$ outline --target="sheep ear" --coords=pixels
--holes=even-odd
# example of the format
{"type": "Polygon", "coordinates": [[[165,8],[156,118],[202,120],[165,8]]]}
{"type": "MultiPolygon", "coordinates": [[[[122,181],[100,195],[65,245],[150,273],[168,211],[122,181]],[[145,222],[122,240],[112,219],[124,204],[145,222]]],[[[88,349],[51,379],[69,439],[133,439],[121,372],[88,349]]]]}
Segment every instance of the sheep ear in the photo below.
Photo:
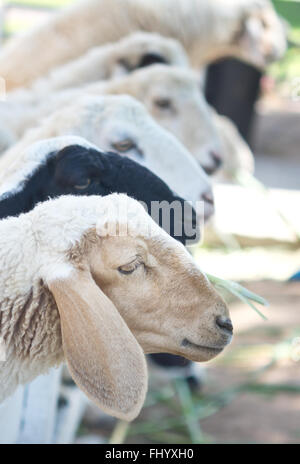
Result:
{"type": "Polygon", "coordinates": [[[145,357],[141,348],[122,318],[114,305],[106,296],[96,284],[89,271],[74,271],[70,277],[52,281],[48,285],[54,297],[60,314],[63,348],[70,372],[77,385],[85,392],[88,397],[102,409],[109,414],[125,420],[133,420],[139,413],[144,401],[147,388],[147,371],[145,357]]]}

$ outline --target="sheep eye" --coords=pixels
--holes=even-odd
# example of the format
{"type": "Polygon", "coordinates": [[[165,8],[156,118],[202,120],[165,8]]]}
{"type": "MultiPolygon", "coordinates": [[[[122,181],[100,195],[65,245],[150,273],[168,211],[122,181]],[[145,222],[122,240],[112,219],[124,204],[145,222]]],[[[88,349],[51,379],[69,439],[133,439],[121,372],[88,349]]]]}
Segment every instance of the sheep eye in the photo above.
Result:
{"type": "Polygon", "coordinates": [[[128,139],[112,144],[112,147],[118,152],[124,153],[131,150],[135,148],[135,145],[133,141],[129,139],[128,139]]]}
{"type": "Polygon", "coordinates": [[[91,183],[91,179],[90,178],[88,179],[83,183],[81,184],[74,185],[74,188],[78,190],[83,190],[87,188],[91,183]]]}
{"type": "Polygon", "coordinates": [[[267,29],[268,27],[267,21],[263,18],[260,18],[261,24],[264,29],[267,29]]]}
{"type": "Polygon", "coordinates": [[[154,104],[161,109],[171,109],[172,105],[172,103],[170,99],[164,98],[160,98],[155,100],[154,99],[154,104]]]}
{"type": "Polygon", "coordinates": [[[134,261],[134,262],[127,264],[123,266],[118,267],[118,270],[121,274],[128,275],[132,274],[140,265],[142,265],[144,264],[140,261],[134,261]]]}

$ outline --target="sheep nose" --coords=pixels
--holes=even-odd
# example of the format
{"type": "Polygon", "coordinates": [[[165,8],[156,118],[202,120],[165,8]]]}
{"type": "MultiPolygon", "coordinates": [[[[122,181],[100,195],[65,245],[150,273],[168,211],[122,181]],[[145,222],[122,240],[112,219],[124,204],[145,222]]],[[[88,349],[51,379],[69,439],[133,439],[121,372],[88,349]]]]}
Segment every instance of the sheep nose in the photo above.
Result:
{"type": "Polygon", "coordinates": [[[202,200],[206,203],[210,205],[214,206],[214,199],[213,194],[211,190],[209,190],[205,192],[201,195],[201,200],[202,200]]]}
{"type": "Polygon", "coordinates": [[[229,333],[232,335],[233,331],[233,328],[231,320],[223,316],[218,316],[216,319],[216,324],[220,329],[229,333]]]}
{"type": "Polygon", "coordinates": [[[209,154],[210,157],[212,161],[212,165],[208,166],[201,166],[207,175],[210,176],[216,173],[222,165],[223,163],[222,157],[214,151],[210,151],[209,154]]]}
{"type": "Polygon", "coordinates": [[[211,151],[210,154],[214,162],[214,172],[220,168],[222,166],[223,162],[222,157],[217,153],[213,151],[211,151]]]}

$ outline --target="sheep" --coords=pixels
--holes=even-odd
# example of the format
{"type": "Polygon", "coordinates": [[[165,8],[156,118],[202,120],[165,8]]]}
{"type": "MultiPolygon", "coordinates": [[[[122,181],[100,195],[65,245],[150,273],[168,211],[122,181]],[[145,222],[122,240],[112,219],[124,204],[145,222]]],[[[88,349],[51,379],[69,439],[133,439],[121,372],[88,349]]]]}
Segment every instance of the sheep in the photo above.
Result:
{"type": "Polygon", "coordinates": [[[173,193],[164,182],[146,168],[127,158],[114,153],[103,153],[80,137],[60,137],[39,142],[26,150],[24,158],[24,169],[16,172],[11,177],[7,171],[5,175],[6,181],[1,187],[0,204],[0,219],[21,214],[29,211],[38,203],[47,199],[67,194],[78,195],[99,195],[104,196],[113,192],[124,193],[143,203],[150,215],[174,237],[184,244],[188,242],[193,243],[199,238],[199,232],[196,214],[191,205],[173,193]],[[176,212],[171,217],[171,207],[176,212]],[[34,152],[34,164],[30,161],[34,152]],[[179,208],[177,216],[175,207],[179,208]],[[163,206],[168,206],[164,211],[163,206]]]}
{"type": "Polygon", "coordinates": [[[64,107],[78,98],[82,95],[89,94],[97,95],[102,94],[128,94],[143,102],[150,113],[159,124],[176,135],[176,136],[195,157],[204,170],[211,174],[220,168],[222,155],[220,151],[218,136],[212,120],[210,109],[205,100],[203,95],[199,89],[198,74],[188,69],[157,64],[133,72],[129,75],[106,82],[94,83],[76,88],[63,90],[43,99],[36,98],[31,93],[22,100],[15,98],[8,99],[0,108],[0,117],[17,137],[21,136],[28,127],[35,125],[36,121],[58,108],[64,107]]]}
{"type": "MultiPolygon", "coordinates": [[[[136,69],[148,66],[155,63],[165,63],[171,65],[188,67],[188,58],[182,46],[178,41],[161,36],[157,34],[142,32],[138,32],[130,35],[115,43],[108,44],[90,49],[87,53],[77,59],[66,64],[54,70],[46,76],[39,79],[32,84],[29,90],[36,95],[45,96],[51,92],[70,87],[75,87],[92,82],[104,80],[108,80],[112,78],[130,73],[136,69]]],[[[22,89],[20,93],[22,96],[22,89]]]]}
{"type": "Polygon", "coordinates": [[[281,20],[277,16],[270,0],[212,0],[204,2],[200,0],[113,0],[82,0],[73,6],[59,13],[35,29],[12,39],[2,48],[0,55],[0,76],[6,79],[7,90],[28,85],[34,80],[54,68],[83,54],[92,47],[115,41],[133,32],[140,30],[159,33],[164,36],[176,38],[182,43],[190,57],[193,66],[200,67],[220,57],[233,56],[243,59],[261,68],[270,62],[280,58],[284,53],[286,46],[285,32],[281,20]],[[45,44],[51,44],[51,47],[45,48],[45,44]]]}
{"type": "MultiPolygon", "coordinates": [[[[125,74],[141,67],[152,65],[158,62],[185,67],[188,67],[188,57],[183,48],[178,41],[160,36],[156,34],[137,32],[115,43],[94,48],[81,57],[62,66],[55,70],[49,75],[34,82],[29,91],[16,91],[10,94],[11,96],[29,99],[31,93],[34,100],[56,91],[64,88],[77,86],[101,80],[107,80],[117,75],[125,74]]],[[[222,160],[217,158],[216,163],[222,164],[213,179],[231,181],[239,170],[244,170],[253,173],[254,169],[254,159],[250,149],[230,120],[224,116],[219,115],[211,108],[213,121],[217,130],[221,146],[222,160]]],[[[206,169],[208,174],[215,174],[216,167],[206,169]]]]}
{"type": "MultiPolygon", "coordinates": [[[[170,134],[155,123],[140,103],[129,96],[106,96],[102,97],[92,96],[81,97],[77,103],[55,113],[43,121],[40,126],[31,130],[14,146],[0,158],[0,170],[5,181],[7,177],[7,172],[13,161],[14,165],[11,169],[15,171],[27,163],[20,155],[29,145],[36,141],[53,137],[65,135],[79,135],[105,150],[113,150],[129,157],[145,166],[165,181],[170,188],[182,197],[194,203],[200,201],[204,202],[204,219],[208,220],[214,212],[213,194],[210,180],[183,146],[170,134]]],[[[197,211],[201,217],[202,211],[197,211]]]]}
{"type": "MultiPolygon", "coordinates": [[[[146,203],[148,211],[151,211],[151,201],[166,201],[170,204],[177,200],[183,206],[182,210],[184,214],[184,228],[172,223],[165,222],[168,232],[178,240],[185,244],[196,239],[199,232],[196,228],[195,217],[191,216],[186,204],[183,205],[182,200],[173,195],[164,184],[153,176],[142,167],[138,168],[135,164],[126,158],[121,158],[113,154],[104,154],[95,150],[93,146],[78,137],[64,137],[66,138],[42,142],[37,144],[35,149],[29,148],[30,156],[24,156],[25,170],[19,165],[19,169],[13,171],[15,177],[11,178],[6,171],[4,177],[6,183],[2,188],[2,199],[0,198],[0,219],[16,215],[30,210],[39,201],[43,201],[47,198],[67,193],[84,195],[97,193],[103,195],[113,191],[124,192],[146,203]],[[93,185],[88,185],[87,172],[93,171],[93,185]],[[79,184],[74,187],[70,183],[70,179],[79,184]],[[64,149],[62,145],[72,144],[64,149]]],[[[119,97],[107,97],[114,100],[119,97]]],[[[125,101],[129,98],[125,97],[125,101]]]]}
{"type": "Polygon", "coordinates": [[[0,285],[1,303],[0,335],[5,347],[6,361],[2,363],[0,373],[0,402],[11,395],[19,384],[24,384],[66,359],[71,375],[79,387],[105,412],[126,420],[131,420],[137,416],[143,403],[147,386],[147,377],[144,353],[165,351],[181,355],[198,362],[207,361],[220,353],[232,339],[232,327],[227,307],[200,270],[184,247],[156,225],[138,202],[124,195],[113,194],[105,197],[65,196],[41,203],[28,213],[0,221],[1,267],[0,285]]]}
{"type": "MultiPolygon", "coordinates": [[[[149,66],[159,62],[171,65],[187,67],[189,63],[187,55],[180,43],[176,40],[163,37],[156,34],[137,32],[115,43],[93,48],[83,56],[60,67],[45,77],[35,81],[29,90],[17,91],[10,93],[10,97],[30,97],[30,92],[35,100],[40,96],[41,98],[50,93],[64,88],[77,86],[101,80],[107,80],[117,75],[126,74],[140,67],[149,66]]],[[[240,135],[232,122],[224,116],[219,115],[211,108],[213,121],[217,130],[220,142],[222,155],[222,165],[213,178],[219,180],[232,181],[236,173],[242,169],[253,174],[254,168],[254,160],[253,155],[249,147],[240,135]]],[[[207,168],[207,173],[214,174],[216,170],[207,168]]],[[[3,144],[5,148],[9,143],[3,144]]]]}

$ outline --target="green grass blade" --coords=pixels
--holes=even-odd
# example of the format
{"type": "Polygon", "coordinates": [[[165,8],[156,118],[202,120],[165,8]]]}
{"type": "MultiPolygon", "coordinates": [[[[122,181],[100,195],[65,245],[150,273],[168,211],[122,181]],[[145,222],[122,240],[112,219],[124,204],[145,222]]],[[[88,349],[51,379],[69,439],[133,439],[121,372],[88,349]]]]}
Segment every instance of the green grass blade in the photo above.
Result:
{"type": "Polygon", "coordinates": [[[235,282],[229,280],[225,280],[214,276],[210,274],[205,274],[211,283],[215,286],[219,288],[227,291],[232,294],[243,302],[249,306],[262,317],[263,320],[267,320],[267,317],[251,302],[254,302],[266,307],[270,305],[265,299],[258,295],[250,291],[241,285],[235,282]]]}

